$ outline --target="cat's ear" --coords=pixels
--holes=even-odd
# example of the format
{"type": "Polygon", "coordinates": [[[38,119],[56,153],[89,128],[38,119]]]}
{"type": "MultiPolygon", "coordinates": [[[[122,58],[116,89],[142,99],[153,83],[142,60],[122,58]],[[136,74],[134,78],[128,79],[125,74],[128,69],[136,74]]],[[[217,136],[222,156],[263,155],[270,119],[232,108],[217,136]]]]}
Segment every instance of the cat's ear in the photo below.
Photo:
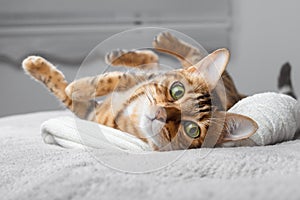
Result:
{"type": "Polygon", "coordinates": [[[207,84],[207,85],[211,90],[215,88],[218,82],[222,75],[225,70],[229,60],[230,54],[228,50],[224,48],[223,49],[219,49],[210,54],[204,58],[196,64],[192,66],[187,69],[190,73],[194,74],[197,76],[202,76],[205,80],[207,84]]]}
{"type": "Polygon", "coordinates": [[[258,127],[257,123],[252,119],[248,117],[239,114],[227,113],[226,112],[225,123],[225,127],[222,133],[219,143],[222,143],[232,141],[236,141],[246,139],[253,135],[256,131],[257,131],[258,127]]]}

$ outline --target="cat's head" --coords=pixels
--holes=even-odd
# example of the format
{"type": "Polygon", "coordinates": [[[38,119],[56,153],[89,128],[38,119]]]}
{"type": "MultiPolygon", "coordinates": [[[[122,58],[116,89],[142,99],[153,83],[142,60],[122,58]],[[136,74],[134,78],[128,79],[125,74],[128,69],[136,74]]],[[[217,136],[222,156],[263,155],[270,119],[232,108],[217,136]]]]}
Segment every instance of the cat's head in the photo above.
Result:
{"type": "Polygon", "coordinates": [[[171,71],[156,77],[134,89],[134,91],[130,98],[132,101],[128,105],[125,112],[131,120],[127,123],[133,123],[137,135],[147,141],[155,150],[171,150],[193,148],[200,148],[203,144],[207,135],[215,140],[216,146],[225,142],[241,140],[248,138],[257,130],[257,124],[251,119],[241,115],[218,111],[212,102],[212,93],[219,81],[227,65],[229,58],[229,52],[225,49],[219,49],[203,59],[197,64],[186,69],[182,69],[171,71]]]}

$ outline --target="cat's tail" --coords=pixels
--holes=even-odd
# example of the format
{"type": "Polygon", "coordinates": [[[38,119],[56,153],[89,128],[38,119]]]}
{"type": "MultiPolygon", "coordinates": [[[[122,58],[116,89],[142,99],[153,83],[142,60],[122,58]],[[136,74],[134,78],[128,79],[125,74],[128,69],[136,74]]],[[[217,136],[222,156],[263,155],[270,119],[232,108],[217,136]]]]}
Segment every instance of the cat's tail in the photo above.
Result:
{"type": "Polygon", "coordinates": [[[296,95],[295,95],[291,80],[291,66],[288,62],[284,64],[281,69],[280,72],[278,79],[278,88],[280,93],[289,95],[290,96],[296,99],[297,99],[296,95]]]}
{"type": "Polygon", "coordinates": [[[65,78],[62,72],[58,70],[55,66],[43,58],[38,56],[30,56],[23,61],[22,66],[25,72],[36,80],[44,84],[62,103],[79,117],[86,119],[89,114],[90,107],[95,106],[95,101],[80,102],[76,102],[66,95],[65,88],[69,85],[65,78]]]}

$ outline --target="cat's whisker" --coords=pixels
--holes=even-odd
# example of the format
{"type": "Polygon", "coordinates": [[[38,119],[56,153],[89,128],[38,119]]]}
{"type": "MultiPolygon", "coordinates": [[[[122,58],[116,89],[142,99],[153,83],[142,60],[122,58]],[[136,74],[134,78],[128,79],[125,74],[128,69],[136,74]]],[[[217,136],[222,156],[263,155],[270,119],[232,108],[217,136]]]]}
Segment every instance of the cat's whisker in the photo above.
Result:
{"type": "MultiPolygon", "coordinates": [[[[153,45],[156,50],[173,56],[179,60],[183,68],[166,72],[150,71],[146,72],[143,70],[159,67],[158,55],[154,51],[146,50],[118,50],[106,55],[106,62],[112,66],[132,67],[133,71],[114,71],[92,77],[86,77],[76,80],[69,85],[62,73],[53,65],[41,57],[32,56],[24,60],[23,67],[26,73],[43,83],[49,90],[80,118],[91,120],[104,125],[127,132],[145,141],[141,135],[148,132],[145,128],[137,129],[137,124],[142,123],[141,119],[150,114],[156,117],[161,113],[157,112],[149,113],[161,107],[166,107],[167,116],[163,115],[162,119],[167,118],[166,122],[158,133],[161,140],[161,146],[166,146],[166,150],[170,150],[201,147],[202,142],[200,137],[194,135],[196,130],[202,129],[204,135],[212,123],[219,127],[223,127],[225,119],[211,116],[216,109],[212,104],[211,94],[217,95],[221,102],[227,102],[226,108],[229,108],[241,99],[230,77],[225,70],[229,57],[229,52],[225,49],[218,50],[206,56],[197,48],[182,41],[169,33],[158,36],[153,45]],[[113,92],[120,92],[124,98],[117,99],[118,104],[113,112],[108,112],[109,108],[114,97],[113,92]],[[219,95],[216,86],[221,78],[223,78],[225,89],[228,95],[219,95]],[[189,127],[178,128],[179,119],[189,121],[189,127]],[[98,97],[106,97],[105,101],[98,103],[93,100],[98,97]],[[91,109],[95,109],[95,114],[90,119],[91,109]],[[214,66],[218,67],[217,71],[210,69],[214,66]],[[76,94],[76,101],[70,97],[76,94]],[[69,90],[71,85],[75,90],[69,90]],[[179,136],[185,133],[184,138],[179,136]],[[185,146],[190,142],[190,146],[185,146]],[[189,136],[188,140],[185,136],[189,136]]],[[[149,124],[149,120],[144,123],[149,124]]]]}
{"type": "Polygon", "coordinates": [[[155,102],[154,103],[154,98],[150,91],[147,91],[147,95],[150,101],[150,103],[154,104],[155,102]]]}
{"type": "Polygon", "coordinates": [[[146,88],[145,93],[145,95],[150,104],[153,104],[153,98],[151,94],[151,93],[148,88],[146,88]]]}
{"type": "Polygon", "coordinates": [[[165,125],[162,129],[163,132],[166,137],[167,140],[171,142],[172,140],[172,138],[169,132],[166,128],[165,125]]]}

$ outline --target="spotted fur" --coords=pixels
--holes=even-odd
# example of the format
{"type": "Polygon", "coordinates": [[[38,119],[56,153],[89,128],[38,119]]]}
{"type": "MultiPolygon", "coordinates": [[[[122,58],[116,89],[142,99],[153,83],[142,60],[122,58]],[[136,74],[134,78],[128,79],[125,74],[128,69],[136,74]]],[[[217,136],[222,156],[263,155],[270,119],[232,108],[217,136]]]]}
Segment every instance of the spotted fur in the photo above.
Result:
{"type": "MultiPolygon", "coordinates": [[[[156,50],[176,57],[182,64],[183,68],[163,73],[157,72],[148,73],[134,72],[111,72],[92,77],[83,78],[68,84],[60,71],[50,63],[43,58],[35,56],[29,57],[23,61],[23,69],[35,79],[42,82],[51,92],[79,117],[130,133],[147,143],[155,150],[170,150],[192,148],[200,148],[204,141],[210,127],[220,132],[216,139],[217,143],[228,141],[243,139],[251,136],[257,128],[256,122],[244,116],[226,113],[225,111],[243,97],[237,91],[231,78],[225,70],[229,57],[229,52],[225,49],[218,50],[207,56],[194,47],[180,40],[169,33],[161,33],[153,40],[153,45],[156,50]],[[187,124],[193,122],[201,133],[194,138],[187,134],[187,124]],[[174,84],[179,84],[184,93],[179,99],[175,99],[170,90],[174,84]],[[101,104],[94,99],[100,96],[108,96],[101,104]],[[249,126],[249,132],[240,134],[239,130],[245,130],[242,126],[249,126]],[[225,94],[219,85],[221,78],[225,85],[225,94]],[[212,66],[217,66],[215,70],[212,66]],[[214,102],[219,102],[217,106],[214,102]]],[[[120,50],[109,53],[106,57],[106,62],[114,67],[119,65],[141,69],[158,68],[159,64],[158,56],[154,52],[147,50],[131,51],[120,50]]]]}

